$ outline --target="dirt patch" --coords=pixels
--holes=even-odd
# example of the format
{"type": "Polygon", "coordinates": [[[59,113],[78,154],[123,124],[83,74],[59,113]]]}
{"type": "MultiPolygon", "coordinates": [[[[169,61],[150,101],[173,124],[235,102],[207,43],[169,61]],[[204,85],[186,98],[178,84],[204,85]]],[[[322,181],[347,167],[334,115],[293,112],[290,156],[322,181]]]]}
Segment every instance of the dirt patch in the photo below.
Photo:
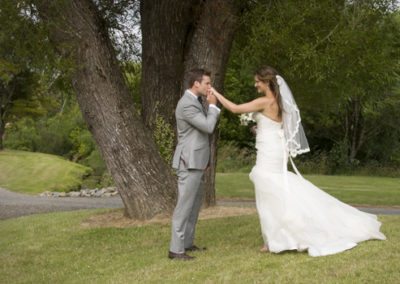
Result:
{"type": "MultiPolygon", "coordinates": [[[[168,224],[171,220],[171,216],[160,215],[153,218],[145,221],[132,219],[128,218],[123,215],[123,210],[114,210],[105,213],[94,215],[84,220],[81,224],[82,227],[87,228],[100,228],[109,227],[122,228],[136,226],[142,226],[150,224],[168,224]]],[[[201,210],[199,217],[200,220],[228,217],[244,215],[249,215],[257,213],[255,208],[230,207],[216,206],[201,210]]]]}

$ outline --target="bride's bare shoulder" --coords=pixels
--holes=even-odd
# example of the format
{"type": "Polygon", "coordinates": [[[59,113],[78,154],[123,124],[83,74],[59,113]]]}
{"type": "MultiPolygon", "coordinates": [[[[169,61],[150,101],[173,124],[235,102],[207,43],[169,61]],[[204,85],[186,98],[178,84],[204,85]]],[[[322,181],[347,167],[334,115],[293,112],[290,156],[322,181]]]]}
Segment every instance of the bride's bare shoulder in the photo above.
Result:
{"type": "Polygon", "coordinates": [[[254,99],[260,102],[262,102],[266,104],[270,104],[276,101],[275,100],[275,99],[264,96],[254,99]]]}
{"type": "Polygon", "coordinates": [[[259,98],[261,102],[262,101],[265,105],[267,107],[271,107],[275,105],[276,104],[276,100],[273,98],[268,97],[264,96],[259,98]]]}
{"type": "Polygon", "coordinates": [[[262,97],[256,98],[256,99],[252,101],[257,104],[261,109],[265,110],[269,110],[274,109],[274,106],[276,103],[275,99],[264,96],[262,97]]]}

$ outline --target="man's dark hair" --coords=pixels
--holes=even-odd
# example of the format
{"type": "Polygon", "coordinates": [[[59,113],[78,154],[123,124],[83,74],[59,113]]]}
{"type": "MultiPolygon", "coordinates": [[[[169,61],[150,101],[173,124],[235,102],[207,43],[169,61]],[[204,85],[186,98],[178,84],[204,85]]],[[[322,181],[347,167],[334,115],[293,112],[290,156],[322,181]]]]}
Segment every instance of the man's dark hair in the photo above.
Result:
{"type": "Polygon", "coordinates": [[[187,84],[188,88],[190,88],[194,85],[195,81],[201,82],[204,75],[207,76],[211,76],[211,72],[210,72],[207,70],[200,68],[194,68],[196,69],[191,69],[187,74],[187,84]]]}

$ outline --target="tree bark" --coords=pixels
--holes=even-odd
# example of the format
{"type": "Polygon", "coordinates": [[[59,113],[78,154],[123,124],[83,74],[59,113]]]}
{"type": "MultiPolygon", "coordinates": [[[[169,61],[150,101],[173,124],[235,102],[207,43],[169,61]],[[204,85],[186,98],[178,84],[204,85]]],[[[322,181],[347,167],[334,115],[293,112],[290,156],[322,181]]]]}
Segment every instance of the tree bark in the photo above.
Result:
{"type": "MultiPolygon", "coordinates": [[[[235,0],[206,0],[203,5],[202,12],[193,35],[192,40],[185,57],[185,74],[191,69],[195,67],[204,68],[212,72],[213,86],[218,90],[223,92],[225,74],[236,27],[238,23],[240,9],[235,0]]],[[[215,189],[215,182],[217,155],[217,145],[219,134],[218,127],[211,137],[211,156],[210,165],[205,174],[205,206],[211,206],[216,204],[215,189]]]]}
{"type": "Polygon", "coordinates": [[[176,182],[170,170],[161,157],[152,138],[151,132],[145,128],[141,119],[135,112],[133,102],[126,86],[104,23],[99,14],[97,8],[91,0],[56,1],[44,0],[36,0],[35,3],[38,8],[41,18],[50,25],[50,38],[63,55],[71,57],[76,66],[72,75],[72,81],[83,116],[98,146],[123,200],[126,215],[132,218],[145,219],[150,218],[160,213],[171,212],[175,199],[176,182]]]}
{"type": "Polygon", "coordinates": [[[195,8],[203,2],[199,0],[165,0],[161,1],[157,0],[146,0],[141,2],[140,8],[141,18],[142,42],[142,75],[141,82],[142,116],[146,125],[153,128],[157,116],[161,116],[166,121],[174,128],[176,123],[174,114],[176,105],[182,94],[181,86],[183,78],[184,66],[184,57],[185,51],[190,43],[191,34],[194,27],[194,22],[197,17],[198,9],[195,8]]]}
{"type": "MultiPolygon", "coordinates": [[[[188,1],[172,0],[161,1],[147,0],[141,2],[142,40],[142,93],[143,117],[146,125],[152,126],[158,114],[163,117],[175,129],[176,123],[174,113],[176,105],[184,91],[185,73],[193,67],[209,69],[213,74],[214,86],[222,92],[226,68],[241,5],[236,0],[192,0],[188,1]]],[[[218,133],[218,129],[211,138],[211,154],[210,169],[205,173],[206,191],[206,205],[215,205],[215,182],[216,148],[218,133]]]]}

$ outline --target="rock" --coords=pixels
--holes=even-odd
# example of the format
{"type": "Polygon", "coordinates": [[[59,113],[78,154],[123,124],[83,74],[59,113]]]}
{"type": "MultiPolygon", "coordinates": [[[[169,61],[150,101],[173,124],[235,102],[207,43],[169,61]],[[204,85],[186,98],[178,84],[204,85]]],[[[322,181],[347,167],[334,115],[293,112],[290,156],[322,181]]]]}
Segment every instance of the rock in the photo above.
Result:
{"type": "Polygon", "coordinates": [[[85,191],[86,192],[82,192],[80,196],[83,197],[91,197],[90,193],[85,191]]]}
{"type": "Polygon", "coordinates": [[[101,197],[105,192],[105,190],[103,189],[99,189],[101,190],[96,190],[94,194],[95,197],[101,197]]]}
{"type": "Polygon", "coordinates": [[[107,188],[97,189],[99,188],[91,189],[82,189],[79,191],[72,191],[67,193],[63,192],[54,192],[46,191],[40,194],[41,197],[94,197],[111,197],[119,194],[119,193],[116,187],[105,187],[107,188]]]}
{"type": "Polygon", "coordinates": [[[109,187],[105,188],[106,192],[115,192],[116,191],[116,187],[109,187]]]}
{"type": "Polygon", "coordinates": [[[41,192],[40,197],[48,197],[52,196],[52,192],[48,191],[46,191],[42,193],[41,192]]]}
{"type": "Polygon", "coordinates": [[[80,197],[81,196],[81,192],[79,190],[78,192],[72,191],[73,192],[69,192],[69,196],[72,197],[80,197]]]}

